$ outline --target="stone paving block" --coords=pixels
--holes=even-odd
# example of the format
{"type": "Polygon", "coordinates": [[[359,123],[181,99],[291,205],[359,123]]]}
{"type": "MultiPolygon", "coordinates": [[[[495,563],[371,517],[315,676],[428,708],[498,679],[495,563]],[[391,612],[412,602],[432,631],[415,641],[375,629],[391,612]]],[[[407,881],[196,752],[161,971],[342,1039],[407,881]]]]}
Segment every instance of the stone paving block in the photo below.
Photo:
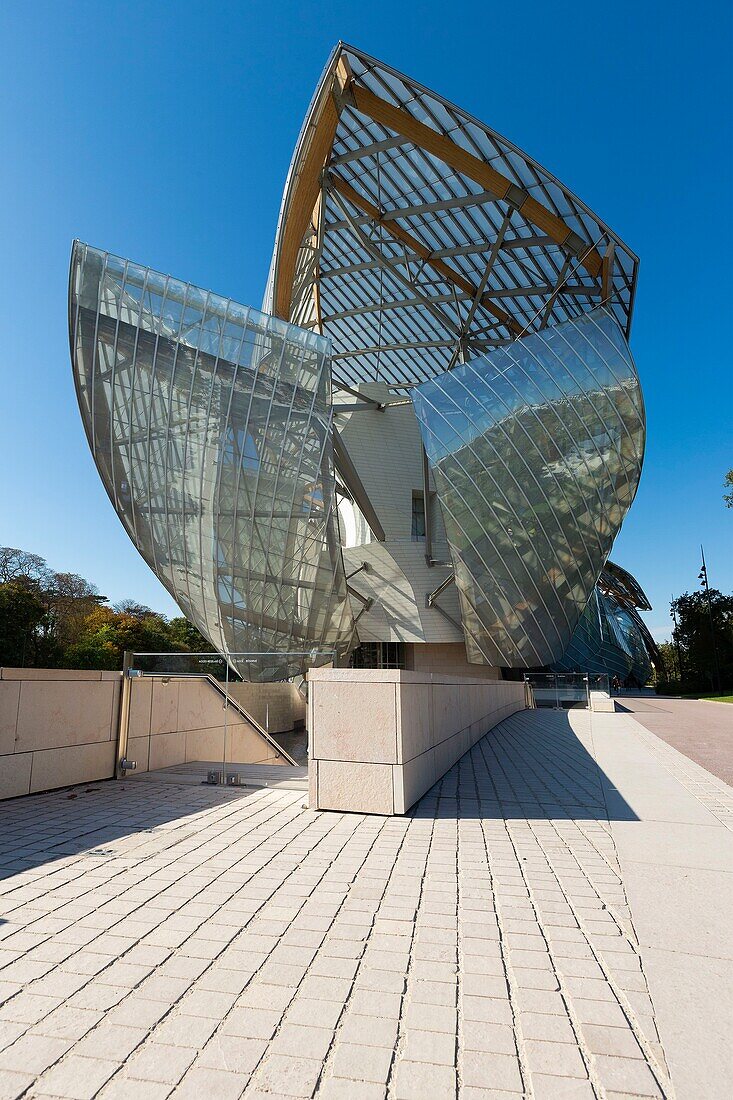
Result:
{"type": "Polygon", "coordinates": [[[153,1042],[148,1042],[143,1048],[134,1054],[125,1066],[126,1074],[132,1078],[162,1083],[176,1084],[194,1060],[196,1051],[191,1048],[186,1048],[153,1042]]]}
{"type": "Polygon", "coordinates": [[[114,1076],[104,1087],[98,1095],[100,1100],[165,1100],[171,1093],[171,1085],[128,1078],[123,1071],[114,1076]]]}
{"type": "Polygon", "coordinates": [[[27,1031],[27,1024],[14,1021],[0,1021],[0,1051],[4,1050],[12,1044],[23,1034],[27,1031]]]}
{"type": "MultiPolygon", "coordinates": [[[[370,990],[361,989],[354,992],[350,1002],[351,1010],[357,1014],[369,1016],[382,1016],[395,1019],[399,1018],[401,1009],[401,997],[396,994],[378,992],[370,990]]],[[[418,1006],[427,1009],[432,1006],[418,1006]]]]}
{"type": "Polygon", "coordinates": [[[115,1061],[124,1061],[144,1040],[147,1034],[147,1029],[136,1028],[110,1023],[105,1020],[86,1035],[87,1036],[74,1046],[74,1053],[87,1057],[93,1057],[115,1061]]]}
{"type": "Polygon", "coordinates": [[[389,1047],[380,1047],[357,1045],[341,1042],[336,1049],[331,1064],[332,1071],[335,1076],[360,1081],[368,1081],[385,1085],[388,1079],[394,1051],[389,1047]]]}
{"type": "Polygon", "coordinates": [[[572,1043],[577,1040],[570,1020],[565,1016],[532,1012],[522,1012],[521,1017],[521,1027],[524,1038],[528,1040],[539,1040],[562,1043],[572,1043]]]}
{"type": "Polygon", "coordinates": [[[282,1013],[291,1001],[296,991],[294,987],[289,987],[266,984],[261,984],[253,982],[248,985],[235,1003],[237,1007],[256,1008],[266,1011],[282,1013]]]}
{"type": "Polygon", "coordinates": [[[0,1055],[0,1070],[39,1075],[60,1059],[72,1045],[71,1040],[39,1035],[27,1034],[19,1038],[0,1055]]]}
{"type": "Polygon", "coordinates": [[[583,1038],[589,1050],[594,1053],[630,1058],[643,1058],[644,1055],[632,1031],[626,1028],[589,1024],[581,1025],[583,1038]]]}
{"type": "MultiPolygon", "coordinates": [[[[296,997],[288,1009],[284,1022],[306,1026],[321,1026],[331,1028],[335,1028],[344,1006],[336,1001],[320,1002],[304,997],[296,997]]],[[[367,1011],[364,1015],[370,1015],[367,1011]]],[[[399,1013],[394,1016],[395,1020],[399,1013]]]]}
{"type": "Polygon", "coordinates": [[[452,1034],[424,1031],[416,1029],[408,1029],[404,1035],[402,1057],[408,1061],[427,1063],[432,1063],[437,1065],[454,1066],[456,1058],[456,1039],[452,1034]]]}
{"type": "Polygon", "coordinates": [[[249,1079],[248,1075],[236,1073],[230,1070],[221,1070],[208,1067],[204,1068],[198,1068],[194,1067],[188,1071],[178,1085],[170,1095],[177,1100],[200,1100],[204,1096],[209,1100],[238,1100],[247,1084],[249,1079]]]}
{"type": "Polygon", "coordinates": [[[450,1067],[402,1060],[396,1064],[393,1080],[393,1092],[395,1100],[424,1100],[429,1097],[433,1100],[455,1100],[456,1092],[456,1071],[450,1067]]]}
{"type": "MultiPolygon", "coordinates": [[[[535,1100],[596,1100],[597,1094],[589,1080],[585,1079],[560,1077],[551,1075],[532,1074],[532,1084],[535,1100]]],[[[607,1100],[612,1100],[611,1094],[606,1093],[607,1100]]]]}
{"type": "Polygon", "coordinates": [[[576,997],[573,1000],[573,1008],[581,1023],[594,1024],[624,1028],[629,1026],[627,1017],[618,1003],[613,1003],[609,1001],[589,1000],[576,997]]]}
{"type": "Polygon", "coordinates": [[[329,1029],[316,1026],[310,1027],[294,1024],[282,1024],[269,1048],[271,1052],[288,1055],[294,1057],[324,1060],[334,1037],[334,1032],[329,1029]]]}
{"type": "MultiPolygon", "coordinates": [[[[165,1002],[150,999],[134,994],[125,999],[105,1015],[107,1023],[148,1029],[155,1026],[162,1017],[169,1011],[170,1005],[165,1002]]],[[[86,1010],[78,1010],[79,1013],[84,1012],[102,1019],[102,1013],[93,1013],[86,1010]]],[[[39,1027],[45,1027],[48,1021],[44,1021],[39,1027]]]]}
{"type": "Polygon", "coordinates": [[[552,1014],[567,1016],[567,1009],[563,996],[558,992],[525,988],[519,988],[516,993],[515,1001],[520,1011],[524,1012],[552,1014]]]}
{"type": "Polygon", "coordinates": [[[364,966],[357,975],[354,984],[354,990],[364,990],[402,995],[406,986],[406,976],[401,971],[379,970],[364,966]]]}
{"type": "Polygon", "coordinates": [[[518,1093],[502,1089],[484,1088],[480,1088],[472,1086],[462,1086],[461,1091],[461,1100],[517,1100],[518,1093]]]}
{"type": "Polygon", "coordinates": [[[510,1025],[466,1020],[462,1025],[460,1036],[460,1043],[464,1049],[492,1053],[516,1055],[516,1042],[513,1029],[510,1025]]]}
{"type": "Polygon", "coordinates": [[[464,1019],[468,1021],[478,1021],[490,1023],[503,1023],[510,1022],[512,1013],[509,997],[481,997],[460,995],[460,1008],[464,1019]]]}
{"type": "Polygon", "coordinates": [[[245,1075],[251,1074],[257,1066],[268,1048],[268,1042],[263,1039],[252,1039],[234,1035],[221,1031],[208,1041],[195,1060],[195,1066],[207,1067],[218,1070],[223,1070],[245,1075]]]}
{"type": "Polygon", "coordinates": [[[356,1081],[346,1078],[328,1077],[322,1081],[317,1094],[319,1100],[384,1100],[384,1086],[370,1082],[356,1081]]]}
{"type": "Polygon", "coordinates": [[[465,1051],[461,1060],[461,1079],[468,1086],[498,1088],[519,1093],[523,1092],[522,1079],[518,1057],[510,1055],[473,1051],[465,1051]]]}
{"type": "Polygon", "coordinates": [[[80,1057],[70,1054],[40,1077],[33,1085],[34,1094],[39,1096],[61,1097],[65,1100],[91,1100],[101,1088],[104,1083],[119,1069],[119,1063],[114,1061],[80,1057]]]}
{"type": "MultiPolygon", "coordinates": [[[[382,1047],[390,1049],[395,1046],[398,1032],[398,1021],[394,1018],[387,1019],[379,1017],[363,1015],[358,1015],[347,1012],[342,1019],[338,1032],[338,1041],[360,1045],[382,1047]]],[[[431,1033],[435,1037],[435,1032],[431,1033]]]]}
{"type": "Polygon", "coordinates": [[[220,1021],[238,1000],[238,995],[235,993],[217,992],[209,990],[203,990],[196,987],[179,1001],[177,1008],[182,1015],[193,1017],[200,1017],[220,1021]]]}
{"type": "Polygon", "coordinates": [[[321,1062],[316,1060],[274,1054],[268,1056],[251,1079],[253,1087],[279,1096],[290,1097],[311,1097],[321,1072],[321,1062]]]}
{"type": "Polygon", "coordinates": [[[419,981],[409,980],[407,986],[407,995],[411,1002],[420,1003],[428,1005],[438,1005],[454,1007],[456,1003],[457,993],[457,982],[446,983],[435,981],[419,981]]]}
{"type": "Polygon", "coordinates": [[[454,1008],[420,1003],[410,1002],[405,1009],[404,1018],[405,1027],[434,1032],[456,1035],[458,1014],[454,1008]]]}
{"type": "Polygon", "coordinates": [[[220,1017],[200,1016],[200,1017],[177,1012],[169,1016],[156,1027],[154,1033],[154,1042],[173,1046],[190,1047],[198,1050],[204,1046],[220,1024],[220,1017]]]}
{"type": "Polygon", "coordinates": [[[524,1049],[527,1063],[532,1073],[550,1074],[567,1078],[584,1078],[588,1076],[580,1051],[577,1045],[573,1043],[557,1042],[550,1042],[542,1040],[527,1040],[524,1045],[524,1049]]]}
{"type": "Polygon", "coordinates": [[[17,1100],[25,1094],[30,1086],[34,1083],[35,1075],[31,1073],[18,1073],[5,1070],[0,1070],[0,1097],[4,1100],[17,1100]]]}
{"type": "Polygon", "coordinates": [[[600,1055],[596,1055],[595,1060],[598,1076],[606,1089],[620,1092],[624,1092],[643,1097],[660,1097],[662,1093],[658,1083],[646,1063],[640,1059],[600,1055]]]}

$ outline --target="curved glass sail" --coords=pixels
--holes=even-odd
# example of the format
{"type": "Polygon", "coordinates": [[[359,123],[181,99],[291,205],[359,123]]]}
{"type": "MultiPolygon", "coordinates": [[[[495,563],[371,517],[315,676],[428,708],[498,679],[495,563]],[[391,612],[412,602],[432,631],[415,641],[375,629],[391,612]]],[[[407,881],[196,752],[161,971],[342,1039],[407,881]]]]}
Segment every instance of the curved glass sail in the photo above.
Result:
{"type": "Polygon", "coordinates": [[[280,679],[301,672],[307,659],[287,654],[348,647],[354,631],[335,519],[328,344],[326,338],[77,242],[73,248],[70,283],[70,339],[77,394],[91,450],[110,499],[134,544],[193,624],[223,653],[264,653],[276,656],[237,669],[245,679],[280,679]]]}
{"type": "Polygon", "coordinates": [[[413,389],[411,394],[436,486],[452,556],[469,661],[511,667],[538,667],[560,660],[584,611],[639,483],[645,439],[645,419],[638,377],[626,340],[616,319],[602,307],[573,320],[534,333],[474,359],[413,389]]]}
{"type": "Polygon", "coordinates": [[[607,674],[612,678],[617,675],[622,682],[633,679],[639,687],[647,682],[652,672],[652,658],[658,652],[645,626],[634,609],[596,587],[581,618],[568,646],[561,659],[552,665],[552,670],[560,672],[581,670],[593,674],[607,674]]]}

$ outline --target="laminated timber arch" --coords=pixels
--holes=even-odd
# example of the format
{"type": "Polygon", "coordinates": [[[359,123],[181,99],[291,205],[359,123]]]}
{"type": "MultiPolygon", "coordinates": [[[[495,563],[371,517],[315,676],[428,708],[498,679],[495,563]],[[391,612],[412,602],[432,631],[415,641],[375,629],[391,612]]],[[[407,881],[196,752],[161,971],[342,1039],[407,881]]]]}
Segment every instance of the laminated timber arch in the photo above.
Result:
{"type": "Polygon", "coordinates": [[[356,49],[339,43],[329,61],[311,105],[292,162],[282,206],[265,307],[284,319],[331,336],[335,355],[333,379],[348,386],[376,379],[398,387],[426,381],[470,354],[481,354],[529,332],[573,318],[605,303],[628,336],[638,261],[620,239],[547,171],[493,131],[441,97],[356,49]]]}

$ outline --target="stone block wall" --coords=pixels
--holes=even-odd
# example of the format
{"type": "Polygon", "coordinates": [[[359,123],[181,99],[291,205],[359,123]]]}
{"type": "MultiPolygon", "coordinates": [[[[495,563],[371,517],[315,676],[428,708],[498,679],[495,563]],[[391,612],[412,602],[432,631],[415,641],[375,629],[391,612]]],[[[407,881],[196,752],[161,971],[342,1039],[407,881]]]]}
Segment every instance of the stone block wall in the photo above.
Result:
{"type": "MultiPolygon", "coordinates": [[[[224,699],[207,680],[143,677],[131,680],[130,719],[127,749],[127,758],[136,762],[137,773],[194,761],[221,762],[224,754],[224,699]]],[[[230,706],[226,723],[226,762],[280,764],[288,763],[278,750],[247,722],[235,708],[230,706]]]]}
{"type": "Polygon", "coordinates": [[[2,668],[0,672],[0,799],[57,788],[71,784],[110,778],[114,775],[121,680],[121,672],[2,668]]]}
{"type": "Polygon", "coordinates": [[[390,670],[317,669],[309,671],[310,808],[390,814],[403,814],[466,752],[497,723],[526,706],[523,683],[457,677],[439,673],[432,674],[390,670]]]}

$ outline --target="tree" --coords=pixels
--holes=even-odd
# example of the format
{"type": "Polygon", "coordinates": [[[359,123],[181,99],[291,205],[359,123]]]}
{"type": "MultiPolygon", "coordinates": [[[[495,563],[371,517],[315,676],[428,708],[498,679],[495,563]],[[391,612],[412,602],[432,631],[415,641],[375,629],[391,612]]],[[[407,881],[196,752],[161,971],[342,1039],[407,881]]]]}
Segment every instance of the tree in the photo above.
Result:
{"type": "Polygon", "coordinates": [[[100,596],[97,588],[80,575],[72,573],[54,573],[52,582],[46,589],[51,629],[60,646],[66,648],[77,641],[84,622],[94,609],[106,603],[106,597],[100,596]]]}
{"type": "Polygon", "coordinates": [[[181,650],[193,653],[206,652],[215,652],[214,648],[208,640],[184,616],[172,618],[168,624],[168,631],[171,642],[181,648],[181,650]]]}
{"type": "Polygon", "coordinates": [[[684,685],[693,691],[716,691],[715,673],[716,663],[719,669],[722,689],[733,684],[733,596],[727,596],[715,589],[709,589],[710,604],[708,608],[708,595],[703,591],[684,594],[673,601],[671,607],[672,614],[676,615],[678,624],[673,636],[681,651],[684,685]]]}
{"type": "Polygon", "coordinates": [[[662,682],[679,682],[681,678],[677,648],[673,642],[662,642],[658,644],[658,649],[664,665],[664,669],[657,672],[657,679],[662,682]]]}
{"type": "Polygon", "coordinates": [[[135,600],[124,599],[111,608],[95,586],[77,573],[55,573],[41,556],[10,547],[0,547],[0,665],[116,670],[121,668],[124,652],[194,653],[213,650],[207,640],[183,616],[168,620],[135,600]]]}
{"type": "Polygon", "coordinates": [[[51,573],[45,560],[38,555],[10,547],[0,547],[0,583],[6,583],[14,579],[25,578],[36,581],[42,584],[50,579],[51,573]]]}
{"type": "Polygon", "coordinates": [[[724,480],[724,487],[730,491],[724,493],[723,498],[728,508],[733,508],[733,468],[726,473],[724,480]]]}
{"type": "Polygon", "coordinates": [[[12,667],[41,666],[54,666],[59,656],[59,648],[50,634],[48,628],[48,608],[41,589],[36,582],[26,577],[19,576],[0,585],[0,666],[12,667]]]}
{"type": "Polygon", "coordinates": [[[127,598],[120,601],[113,605],[115,612],[128,615],[138,619],[143,619],[156,613],[152,609],[132,599],[127,598]]]}
{"type": "Polygon", "coordinates": [[[169,625],[163,616],[152,613],[138,617],[130,614],[117,612],[107,607],[98,607],[84,619],[75,643],[67,649],[65,656],[69,667],[116,670],[121,668],[125,651],[162,653],[184,651],[182,647],[170,638],[169,625]]]}

